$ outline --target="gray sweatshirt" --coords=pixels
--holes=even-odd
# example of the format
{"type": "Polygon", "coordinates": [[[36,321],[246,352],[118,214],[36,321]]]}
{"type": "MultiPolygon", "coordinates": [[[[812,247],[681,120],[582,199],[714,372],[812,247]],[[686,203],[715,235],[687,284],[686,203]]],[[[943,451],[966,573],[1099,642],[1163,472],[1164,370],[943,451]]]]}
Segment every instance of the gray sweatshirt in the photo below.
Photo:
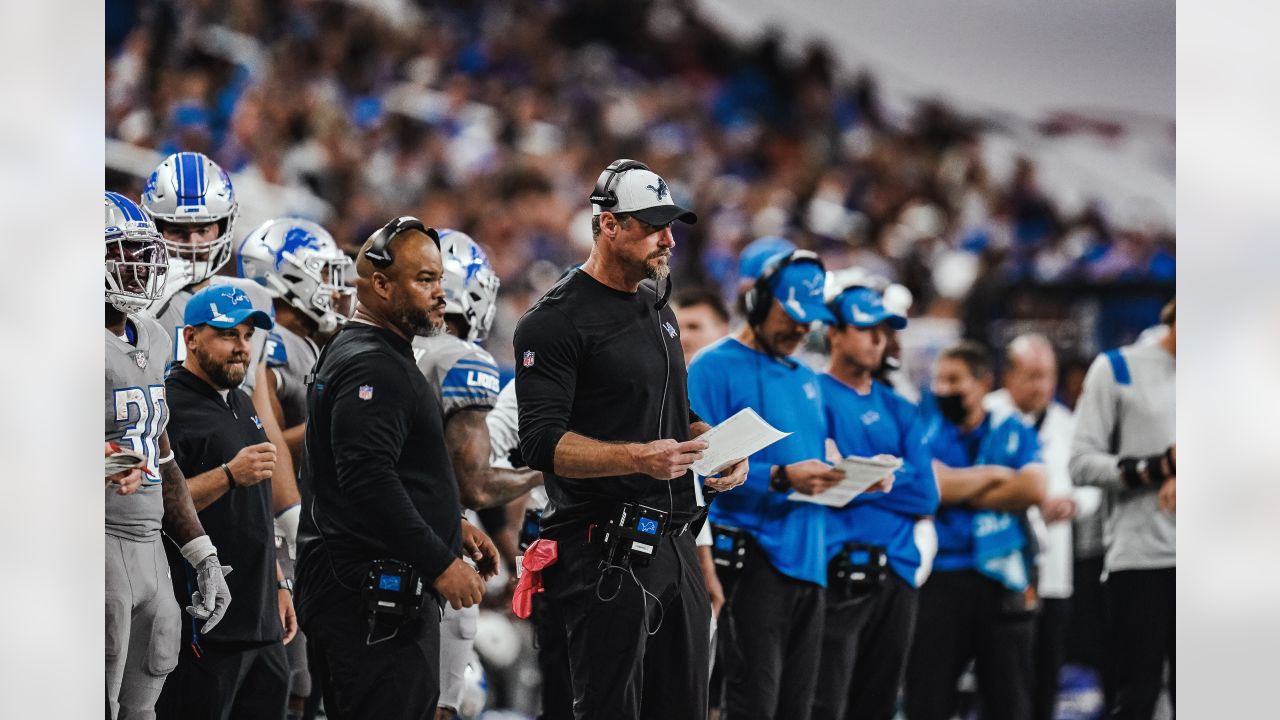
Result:
{"type": "Polygon", "coordinates": [[[1104,354],[1096,358],[1085,377],[1083,392],[1076,408],[1076,425],[1068,467],[1074,484],[1100,487],[1107,491],[1107,507],[1105,571],[1176,567],[1175,516],[1158,508],[1157,488],[1127,489],[1121,480],[1117,461],[1122,457],[1146,457],[1163,452],[1175,442],[1175,358],[1156,342],[1148,340],[1119,349],[1129,376],[1118,379],[1111,360],[1104,354]]]}

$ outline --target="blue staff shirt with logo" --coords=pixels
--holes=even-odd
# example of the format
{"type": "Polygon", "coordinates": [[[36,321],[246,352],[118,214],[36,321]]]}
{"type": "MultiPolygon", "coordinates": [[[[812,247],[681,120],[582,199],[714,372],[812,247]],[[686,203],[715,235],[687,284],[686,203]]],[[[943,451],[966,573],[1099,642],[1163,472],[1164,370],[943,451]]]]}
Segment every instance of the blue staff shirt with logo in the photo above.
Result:
{"type": "MultiPolygon", "coordinates": [[[[992,418],[988,414],[979,426],[970,432],[964,432],[940,416],[931,417],[926,434],[926,441],[936,459],[951,468],[962,468],[980,465],[1001,465],[1017,470],[1032,462],[1041,462],[1039,443],[1034,430],[1012,416],[992,427],[992,418]]],[[[938,571],[974,570],[974,515],[981,511],[964,504],[944,504],[940,508],[935,521],[938,539],[938,554],[933,567],[938,571]]]]}
{"type": "Polygon", "coordinates": [[[890,492],[862,493],[845,507],[832,509],[827,531],[827,559],[833,558],[848,541],[885,548],[890,568],[907,582],[917,587],[917,572],[921,564],[921,554],[915,539],[915,524],[921,517],[933,515],[938,509],[939,492],[932,466],[932,456],[924,440],[926,421],[914,405],[885,385],[875,381],[865,396],[828,373],[819,377],[827,427],[842,456],[870,457],[879,454],[887,454],[904,459],[890,492]]]}
{"type": "Polygon", "coordinates": [[[770,467],[812,459],[823,459],[826,433],[817,374],[802,364],[788,365],[752,349],[733,338],[725,338],[700,352],[689,368],[689,392],[691,409],[713,426],[749,406],[767,422],[790,435],[750,457],[750,469],[746,483],[716,497],[710,509],[710,521],[740,528],[755,538],[774,567],[783,574],[826,587],[826,537],[827,509],[816,504],[787,501],[788,493],[769,490],[770,467]]]}

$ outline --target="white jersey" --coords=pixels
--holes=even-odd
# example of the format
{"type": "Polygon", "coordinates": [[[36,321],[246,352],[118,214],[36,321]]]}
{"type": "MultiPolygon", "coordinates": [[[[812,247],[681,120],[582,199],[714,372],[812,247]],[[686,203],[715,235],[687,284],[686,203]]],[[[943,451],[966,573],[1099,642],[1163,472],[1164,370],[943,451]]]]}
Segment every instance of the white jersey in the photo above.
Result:
{"type": "MultiPolygon", "coordinates": [[[[490,463],[492,467],[504,469],[523,469],[528,468],[519,451],[518,418],[518,407],[515,382],[509,382],[501,391],[493,408],[485,418],[491,444],[490,463]]],[[[540,485],[531,489],[526,507],[531,509],[542,510],[548,502],[545,488],[540,485]]]]}
{"type": "Polygon", "coordinates": [[[145,473],[141,486],[131,495],[120,497],[111,486],[105,489],[105,529],[107,534],[131,540],[144,541],[158,537],[163,516],[162,490],[158,464],[159,454],[158,439],[166,429],[169,416],[164,383],[165,363],[171,352],[167,331],[151,318],[132,315],[127,320],[134,337],[133,344],[105,329],[105,439],[146,457],[145,473]]]}
{"type": "MultiPolygon", "coordinates": [[[[185,310],[188,302],[195,293],[188,287],[183,287],[165,299],[155,302],[144,312],[158,321],[168,334],[173,351],[165,368],[182,363],[185,359],[186,349],[182,336],[185,310]]],[[[275,314],[271,294],[254,280],[216,275],[209,279],[211,285],[228,285],[240,288],[246,293],[255,309],[264,311],[274,320],[275,314]]],[[[242,385],[247,394],[252,395],[255,384],[255,373],[264,356],[268,332],[255,328],[251,342],[250,366],[242,385]]]]}

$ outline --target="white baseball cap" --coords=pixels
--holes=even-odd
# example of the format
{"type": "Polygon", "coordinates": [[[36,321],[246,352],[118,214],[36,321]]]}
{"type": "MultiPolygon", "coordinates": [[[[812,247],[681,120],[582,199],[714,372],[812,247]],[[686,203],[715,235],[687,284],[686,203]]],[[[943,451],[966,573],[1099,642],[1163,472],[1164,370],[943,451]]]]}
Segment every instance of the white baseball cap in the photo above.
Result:
{"type": "Polygon", "coordinates": [[[603,186],[597,188],[598,192],[592,194],[592,215],[598,215],[605,211],[633,216],[650,225],[664,226],[676,220],[691,224],[698,222],[695,213],[674,203],[669,187],[659,175],[643,167],[634,167],[615,174],[607,169],[600,182],[603,186]],[[616,198],[616,202],[611,204],[607,202],[616,198]],[[598,201],[605,201],[604,206],[598,201]]]}

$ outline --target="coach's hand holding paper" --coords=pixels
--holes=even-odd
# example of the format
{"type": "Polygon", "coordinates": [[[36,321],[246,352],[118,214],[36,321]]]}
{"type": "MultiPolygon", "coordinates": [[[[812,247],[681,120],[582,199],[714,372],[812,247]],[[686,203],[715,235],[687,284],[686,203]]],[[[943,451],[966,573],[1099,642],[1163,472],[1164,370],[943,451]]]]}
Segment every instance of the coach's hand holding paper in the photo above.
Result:
{"type": "Polygon", "coordinates": [[[793,492],[787,498],[792,501],[816,503],[833,507],[843,507],[858,495],[869,490],[881,490],[888,491],[892,485],[892,473],[902,466],[902,459],[887,455],[880,455],[870,458],[851,456],[845,458],[836,466],[845,472],[845,479],[838,484],[818,494],[810,495],[793,492]]]}
{"type": "Polygon", "coordinates": [[[745,408],[696,438],[709,444],[702,454],[702,458],[691,466],[694,472],[703,477],[716,475],[731,465],[790,435],[771,426],[750,408],[745,408]]]}

